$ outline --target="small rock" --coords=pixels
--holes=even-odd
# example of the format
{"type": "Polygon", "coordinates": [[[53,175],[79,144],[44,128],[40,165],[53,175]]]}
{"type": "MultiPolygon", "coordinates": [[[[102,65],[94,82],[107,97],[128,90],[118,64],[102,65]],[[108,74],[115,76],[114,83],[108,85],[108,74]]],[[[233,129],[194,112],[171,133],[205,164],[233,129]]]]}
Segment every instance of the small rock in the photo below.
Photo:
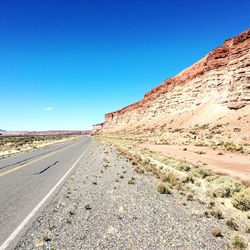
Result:
{"type": "Polygon", "coordinates": [[[216,228],[212,228],[211,232],[214,237],[223,237],[223,235],[221,231],[218,227],[214,227],[216,228]]]}

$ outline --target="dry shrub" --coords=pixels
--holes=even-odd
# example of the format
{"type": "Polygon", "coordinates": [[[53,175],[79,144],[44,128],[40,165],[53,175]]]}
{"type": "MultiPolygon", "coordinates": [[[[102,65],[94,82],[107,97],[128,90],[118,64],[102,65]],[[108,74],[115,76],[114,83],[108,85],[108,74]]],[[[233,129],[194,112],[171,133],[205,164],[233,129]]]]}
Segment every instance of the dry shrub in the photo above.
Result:
{"type": "Polygon", "coordinates": [[[218,209],[214,209],[210,211],[211,216],[212,216],[218,219],[223,219],[223,215],[221,211],[218,209]]]}
{"type": "Polygon", "coordinates": [[[240,230],[239,229],[239,228],[238,224],[233,220],[235,219],[231,218],[226,221],[226,225],[230,228],[236,231],[240,230]]]}
{"type": "Polygon", "coordinates": [[[178,163],[175,167],[176,169],[180,171],[189,172],[191,169],[190,165],[188,163],[184,162],[182,162],[178,163]]]}
{"type": "Polygon", "coordinates": [[[210,169],[202,168],[197,167],[197,168],[192,169],[191,173],[194,177],[201,178],[203,179],[213,175],[212,171],[210,169]]]}
{"type": "Polygon", "coordinates": [[[246,243],[244,239],[238,236],[234,236],[233,240],[232,241],[232,246],[236,249],[247,249],[248,244],[246,243]]]}
{"type": "Polygon", "coordinates": [[[171,190],[170,189],[167,185],[163,183],[159,183],[157,186],[157,191],[161,194],[171,194],[171,190]]]}
{"type": "Polygon", "coordinates": [[[209,196],[214,197],[224,197],[224,198],[228,197],[232,197],[234,194],[235,193],[240,192],[243,187],[243,186],[240,181],[237,180],[229,176],[219,176],[219,177],[207,183],[207,192],[209,196]]]}
{"type": "Polygon", "coordinates": [[[250,188],[247,188],[238,193],[234,194],[232,201],[233,206],[243,211],[249,211],[250,209],[250,188]]]}
{"type": "Polygon", "coordinates": [[[171,171],[172,172],[168,172],[166,176],[168,182],[173,186],[175,186],[180,183],[180,180],[175,173],[171,171]]]}

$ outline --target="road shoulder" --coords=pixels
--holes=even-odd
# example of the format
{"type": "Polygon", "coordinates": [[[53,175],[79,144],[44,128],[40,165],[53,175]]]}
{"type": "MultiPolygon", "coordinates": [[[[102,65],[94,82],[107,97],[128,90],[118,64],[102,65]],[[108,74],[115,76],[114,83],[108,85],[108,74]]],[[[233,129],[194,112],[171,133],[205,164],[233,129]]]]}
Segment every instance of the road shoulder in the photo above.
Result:
{"type": "Polygon", "coordinates": [[[160,195],[155,188],[155,177],[140,175],[134,171],[134,167],[123,158],[117,155],[115,151],[104,143],[95,141],[71,176],[50,204],[44,210],[35,222],[30,227],[15,249],[42,249],[49,246],[53,249],[108,249],[112,248],[121,249],[131,248],[152,249],[178,249],[182,248],[191,249],[225,249],[229,241],[228,236],[215,238],[211,233],[212,227],[219,227],[223,232],[226,228],[222,222],[213,218],[204,218],[203,213],[204,207],[195,201],[189,200],[184,202],[184,197],[176,192],[169,195],[160,195]]]}

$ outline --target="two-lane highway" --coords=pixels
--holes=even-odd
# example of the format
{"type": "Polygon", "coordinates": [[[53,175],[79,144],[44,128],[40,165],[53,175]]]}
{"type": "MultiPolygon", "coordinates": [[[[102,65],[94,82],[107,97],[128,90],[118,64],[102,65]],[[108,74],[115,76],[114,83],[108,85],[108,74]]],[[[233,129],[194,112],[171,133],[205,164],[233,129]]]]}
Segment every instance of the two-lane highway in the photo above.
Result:
{"type": "Polygon", "coordinates": [[[0,250],[5,249],[11,249],[33,218],[37,216],[43,206],[47,203],[49,198],[54,194],[56,190],[64,181],[73,169],[79,162],[81,158],[87,150],[91,142],[90,137],[81,137],[80,139],[46,148],[32,152],[25,153],[21,153],[16,156],[0,160],[0,250]]]}

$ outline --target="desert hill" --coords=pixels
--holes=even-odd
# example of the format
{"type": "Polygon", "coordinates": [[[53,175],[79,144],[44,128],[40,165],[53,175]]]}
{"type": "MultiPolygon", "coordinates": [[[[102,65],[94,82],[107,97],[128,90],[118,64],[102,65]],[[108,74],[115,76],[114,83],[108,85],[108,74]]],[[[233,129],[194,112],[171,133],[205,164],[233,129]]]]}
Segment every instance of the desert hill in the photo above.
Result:
{"type": "Polygon", "coordinates": [[[231,137],[233,131],[237,131],[237,140],[250,142],[250,136],[249,125],[250,117],[250,28],[237,36],[226,40],[221,46],[212,51],[196,63],[183,71],[176,76],[167,80],[144,95],[143,99],[120,110],[106,114],[104,123],[94,125],[92,132],[102,134],[137,134],[145,135],[152,134],[163,133],[170,130],[178,129],[193,128],[206,125],[210,127],[219,126],[223,131],[223,135],[231,137]]]}

